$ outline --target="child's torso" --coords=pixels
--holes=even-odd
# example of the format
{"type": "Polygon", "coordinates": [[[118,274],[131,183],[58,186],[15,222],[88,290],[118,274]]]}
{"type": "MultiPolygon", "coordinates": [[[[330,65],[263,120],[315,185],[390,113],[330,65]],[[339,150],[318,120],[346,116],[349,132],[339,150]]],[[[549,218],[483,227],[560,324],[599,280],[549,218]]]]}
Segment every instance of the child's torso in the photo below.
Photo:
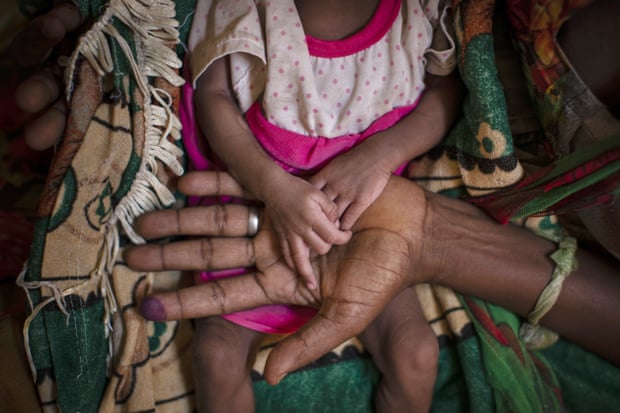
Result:
{"type": "MultiPolygon", "coordinates": [[[[253,73],[257,83],[248,85],[245,78],[236,84],[234,75],[238,67],[233,61],[233,86],[240,102],[246,101],[245,105],[258,100],[265,118],[275,126],[299,134],[316,137],[333,138],[349,134],[359,134],[381,117],[396,108],[413,105],[423,92],[425,65],[423,53],[432,41],[432,30],[418,2],[402,2],[397,0],[361,1],[359,9],[352,7],[349,16],[343,16],[341,4],[321,12],[320,4],[282,0],[270,2],[269,6],[260,9],[265,41],[266,64],[263,69],[265,74],[253,73]],[[410,10],[411,3],[419,8],[410,10]]],[[[323,0],[318,3],[333,3],[323,0]]]]}
{"type": "Polygon", "coordinates": [[[424,89],[424,77],[427,69],[434,67],[434,74],[448,74],[454,65],[454,45],[445,28],[447,7],[442,0],[341,0],[199,0],[195,19],[202,23],[202,27],[194,26],[190,40],[193,73],[196,77],[216,58],[227,55],[230,59],[230,79],[237,101],[255,135],[272,156],[296,167],[314,168],[330,157],[352,147],[369,135],[390,126],[416,104],[424,89]],[[438,31],[446,41],[435,45],[438,31]]]}

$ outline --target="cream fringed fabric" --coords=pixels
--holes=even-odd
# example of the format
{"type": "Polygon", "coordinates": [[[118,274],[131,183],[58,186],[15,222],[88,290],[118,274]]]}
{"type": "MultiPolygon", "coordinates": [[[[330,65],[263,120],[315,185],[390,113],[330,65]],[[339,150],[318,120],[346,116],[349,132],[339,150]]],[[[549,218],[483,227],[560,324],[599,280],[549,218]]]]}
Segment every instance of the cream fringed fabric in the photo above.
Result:
{"type": "Polygon", "coordinates": [[[189,358],[191,327],[189,322],[149,323],[139,315],[137,308],[140,298],[153,288],[177,288],[180,274],[159,275],[155,280],[151,274],[134,273],[122,263],[123,245],[144,242],[132,228],[133,220],[144,212],[173,205],[176,199],[169,179],[183,173],[183,153],[179,143],[181,128],[176,112],[179,90],[184,80],[177,74],[182,64],[175,48],[180,42],[174,1],[111,0],[107,3],[89,5],[100,13],[80,38],[66,70],[66,94],[70,111],[66,133],[57,150],[38,211],[40,232],[28,264],[18,282],[28,293],[31,310],[24,328],[24,338],[32,369],[45,411],[92,411],[97,405],[100,412],[153,410],[174,412],[191,410],[193,405],[189,358]]]}

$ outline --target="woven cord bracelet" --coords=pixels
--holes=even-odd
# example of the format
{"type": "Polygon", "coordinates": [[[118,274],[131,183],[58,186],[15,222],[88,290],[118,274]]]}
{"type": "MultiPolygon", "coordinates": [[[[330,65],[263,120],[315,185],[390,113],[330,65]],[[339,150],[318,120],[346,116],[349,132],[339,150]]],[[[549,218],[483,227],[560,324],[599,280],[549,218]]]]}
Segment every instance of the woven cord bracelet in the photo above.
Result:
{"type": "Polygon", "coordinates": [[[577,268],[578,264],[575,255],[577,248],[577,240],[571,236],[565,235],[560,241],[558,245],[558,249],[549,256],[556,265],[550,280],[541,293],[532,312],[528,315],[527,320],[520,328],[520,336],[528,348],[534,350],[542,349],[551,345],[557,341],[558,335],[554,332],[539,325],[539,323],[543,316],[547,314],[556,302],[559,296],[563,284],[566,278],[577,268]]]}

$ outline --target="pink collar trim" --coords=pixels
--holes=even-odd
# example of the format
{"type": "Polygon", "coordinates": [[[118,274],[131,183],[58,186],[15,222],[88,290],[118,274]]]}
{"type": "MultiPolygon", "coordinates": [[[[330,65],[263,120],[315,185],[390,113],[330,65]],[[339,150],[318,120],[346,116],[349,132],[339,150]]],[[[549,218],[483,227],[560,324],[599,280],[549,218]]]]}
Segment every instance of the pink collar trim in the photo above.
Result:
{"type": "Polygon", "coordinates": [[[310,55],[317,57],[330,58],[346,56],[353,54],[365,49],[379,41],[388,31],[392,26],[401,9],[401,0],[381,0],[370,21],[364,28],[348,37],[340,40],[322,40],[306,34],[306,41],[310,55]]]}

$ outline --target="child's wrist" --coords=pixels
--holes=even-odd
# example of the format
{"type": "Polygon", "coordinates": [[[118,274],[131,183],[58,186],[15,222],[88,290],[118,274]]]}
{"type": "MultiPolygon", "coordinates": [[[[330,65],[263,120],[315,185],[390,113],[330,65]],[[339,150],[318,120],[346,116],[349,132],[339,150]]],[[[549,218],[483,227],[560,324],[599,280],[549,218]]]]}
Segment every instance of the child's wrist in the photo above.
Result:
{"type": "Polygon", "coordinates": [[[376,135],[386,134],[386,136],[377,136],[376,145],[373,145],[367,148],[373,159],[378,160],[379,165],[382,169],[391,173],[396,170],[402,165],[420,154],[413,154],[408,150],[398,141],[399,137],[393,136],[387,135],[390,130],[381,132],[376,135]]]}
{"type": "Polygon", "coordinates": [[[280,188],[287,188],[288,186],[287,180],[292,177],[285,171],[278,167],[274,163],[274,167],[263,168],[259,173],[255,173],[250,179],[252,181],[252,192],[261,201],[266,202],[271,196],[274,190],[283,190],[280,188]]]}

